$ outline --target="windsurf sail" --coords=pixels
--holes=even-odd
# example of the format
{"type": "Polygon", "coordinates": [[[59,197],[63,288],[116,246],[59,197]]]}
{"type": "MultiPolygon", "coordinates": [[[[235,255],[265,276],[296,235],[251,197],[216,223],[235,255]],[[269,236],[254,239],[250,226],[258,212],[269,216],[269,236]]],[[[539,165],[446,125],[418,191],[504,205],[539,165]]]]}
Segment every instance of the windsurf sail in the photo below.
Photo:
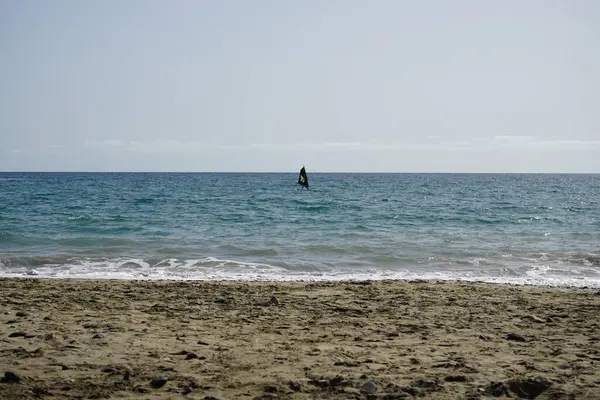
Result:
{"type": "Polygon", "coordinates": [[[308,191],[309,187],[308,178],[306,172],[305,167],[303,166],[300,171],[298,180],[298,184],[302,185],[304,188],[305,186],[308,191]]]}

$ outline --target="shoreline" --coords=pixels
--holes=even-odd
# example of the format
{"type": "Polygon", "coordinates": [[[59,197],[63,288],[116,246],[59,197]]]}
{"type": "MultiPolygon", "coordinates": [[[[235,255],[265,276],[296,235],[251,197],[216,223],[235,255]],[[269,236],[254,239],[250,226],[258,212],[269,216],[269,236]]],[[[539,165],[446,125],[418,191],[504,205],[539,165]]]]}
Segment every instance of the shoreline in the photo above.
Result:
{"type": "Polygon", "coordinates": [[[183,278],[179,277],[167,278],[154,278],[132,277],[121,278],[109,277],[104,278],[98,277],[58,277],[39,275],[0,275],[0,280],[6,280],[19,279],[68,281],[131,282],[183,283],[223,283],[246,284],[269,284],[273,285],[284,284],[310,284],[314,283],[335,284],[375,284],[380,283],[391,284],[396,283],[401,284],[405,283],[412,284],[416,283],[447,284],[466,284],[499,286],[532,287],[555,289],[566,289],[600,291],[600,286],[586,283],[579,285],[568,283],[562,281],[555,283],[538,283],[526,281],[495,281],[476,278],[476,279],[449,278],[445,279],[434,279],[414,277],[406,278],[384,278],[380,279],[348,278],[335,279],[329,278],[319,279],[301,278],[277,279],[249,279],[245,280],[234,278],[183,278]]]}
{"type": "Polygon", "coordinates": [[[218,399],[405,398],[421,397],[430,399],[505,397],[549,399],[574,398],[594,398],[600,391],[600,293],[597,288],[565,287],[455,281],[307,281],[303,282],[81,279],[32,277],[28,278],[0,278],[0,378],[0,398],[72,397],[123,398],[204,398],[208,395],[218,399]]]}

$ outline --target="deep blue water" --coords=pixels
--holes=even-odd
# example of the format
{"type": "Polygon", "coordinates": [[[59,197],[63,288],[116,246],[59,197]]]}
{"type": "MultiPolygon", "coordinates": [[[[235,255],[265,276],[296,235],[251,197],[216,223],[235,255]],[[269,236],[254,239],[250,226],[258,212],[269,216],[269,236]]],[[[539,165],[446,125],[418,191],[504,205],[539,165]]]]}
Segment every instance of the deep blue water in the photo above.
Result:
{"type": "Polygon", "coordinates": [[[317,279],[460,279],[499,282],[570,285],[600,287],[600,175],[488,174],[312,174],[308,171],[311,189],[302,191],[296,183],[298,173],[163,173],[0,173],[0,276],[150,279],[257,279],[276,280],[317,279]]]}

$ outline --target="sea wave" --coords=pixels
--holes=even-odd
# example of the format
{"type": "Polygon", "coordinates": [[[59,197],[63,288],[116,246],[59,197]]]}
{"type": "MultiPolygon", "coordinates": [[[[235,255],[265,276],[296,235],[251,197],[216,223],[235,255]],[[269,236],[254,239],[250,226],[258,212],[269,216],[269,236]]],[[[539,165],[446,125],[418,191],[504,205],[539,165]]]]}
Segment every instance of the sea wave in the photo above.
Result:
{"type": "Polygon", "coordinates": [[[276,248],[272,247],[264,247],[260,246],[254,247],[246,247],[238,246],[231,244],[222,244],[218,246],[219,250],[220,250],[226,253],[242,255],[253,256],[276,256],[279,254],[276,248]]]}
{"type": "MultiPolygon", "coordinates": [[[[526,284],[549,286],[600,287],[600,270],[596,268],[562,269],[543,263],[526,263],[508,262],[506,267],[480,268],[483,263],[494,265],[490,260],[476,258],[458,263],[463,268],[430,268],[431,264],[407,265],[410,260],[388,255],[376,255],[367,262],[363,261],[348,262],[346,267],[309,263],[301,266],[288,264],[284,262],[256,262],[229,258],[207,257],[189,259],[169,258],[163,259],[120,257],[87,257],[59,255],[55,256],[0,258],[0,276],[11,277],[67,278],[86,279],[138,279],[161,280],[230,280],[253,281],[314,281],[365,280],[408,280],[412,279],[458,281],[475,281],[495,283],[526,284]]],[[[598,264],[598,255],[584,255],[585,259],[598,264]]]]}
{"type": "Polygon", "coordinates": [[[546,263],[561,263],[567,265],[596,266],[600,267],[600,254],[596,253],[582,252],[539,252],[537,253],[530,253],[526,256],[536,261],[540,261],[546,263]]]}
{"type": "Polygon", "coordinates": [[[15,235],[11,234],[10,232],[0,231],[0,243],[7,243],[11,241],[15,238],[15,235]]]}

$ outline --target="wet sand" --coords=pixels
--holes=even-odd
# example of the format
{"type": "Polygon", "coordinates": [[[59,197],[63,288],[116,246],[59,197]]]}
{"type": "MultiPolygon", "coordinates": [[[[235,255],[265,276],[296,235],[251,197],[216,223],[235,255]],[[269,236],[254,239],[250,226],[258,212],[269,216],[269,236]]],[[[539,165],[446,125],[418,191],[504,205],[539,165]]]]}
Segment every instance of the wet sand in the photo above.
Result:
{"type": "Polygon", "coordinates": [[[596,289],[565,289],[467,283],[388,282],[339,283],[276,283],[105,281],[27,279],[0,279],[0,399],[56,398],[233,399],[480,399],[503,398],[572,399],[600,399],[600,292],[596,289]]]}

